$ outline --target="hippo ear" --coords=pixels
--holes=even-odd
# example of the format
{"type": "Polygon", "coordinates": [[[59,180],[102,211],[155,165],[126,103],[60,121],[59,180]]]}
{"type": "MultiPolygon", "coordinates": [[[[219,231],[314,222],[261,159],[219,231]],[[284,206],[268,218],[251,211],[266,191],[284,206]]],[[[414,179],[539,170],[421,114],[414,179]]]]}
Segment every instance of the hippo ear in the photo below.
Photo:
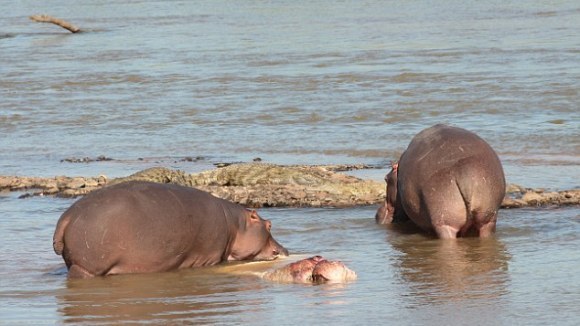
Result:
{"type": "Polygon", "coordinates": [[[392,163],[391,161],[391,166],[394,171],[397,171],[398,167],[398,161],[393,161],[392,163]]]}
{"type": "Polygon", "coordinates": [[[251,210],[250,213],[250,219],[256,221],[256,220],[260,220],[260,218],[257,212],[255,211],[257,210],[251,210]]]}

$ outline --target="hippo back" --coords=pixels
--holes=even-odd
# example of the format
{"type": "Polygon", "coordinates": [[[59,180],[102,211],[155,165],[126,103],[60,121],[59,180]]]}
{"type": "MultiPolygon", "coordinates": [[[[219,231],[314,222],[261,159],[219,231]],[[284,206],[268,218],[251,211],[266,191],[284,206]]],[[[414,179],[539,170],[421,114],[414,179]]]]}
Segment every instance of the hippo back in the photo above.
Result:
{"type": "Polygon", "coordinates": [[[407,216],[420,227],[432,230],[441,224],[450,224],[460,228],[475,216],[489,216],[496,213],[505,194],[505,179],[500,160],[492,148],[476,134],[460,128],[443,125],[436,125],[422,131],[413,138],[407,149],[401,157],[398,166],[398,197],[407,216]]]}
{"type": "Polygon", "coordinates": [[[73,204],[61,217],[55,233],[55,251],[60,248],[67,266],[80,265],[88,272],[95,275],[162,271],[180,268],[215,264],[226,259],[229,254],[228,249],[239,223],[238,219],[246,208],[218,198],[199,190],[172,185],[133,181],[110,186],[90,194],[73,204]]]}

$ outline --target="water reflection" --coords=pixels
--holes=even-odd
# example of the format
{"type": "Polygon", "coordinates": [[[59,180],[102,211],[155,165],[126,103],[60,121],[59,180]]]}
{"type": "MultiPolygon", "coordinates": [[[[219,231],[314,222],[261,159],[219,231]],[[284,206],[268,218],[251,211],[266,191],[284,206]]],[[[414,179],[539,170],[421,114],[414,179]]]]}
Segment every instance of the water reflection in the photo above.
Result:
{"type": "Polygon", "coordinates": [[[503,243],[495,238],[484,239],[474,238],[464,238],[451,241],[427,238],[418,234],[391,237],[389,241],[394,249],[401,253],[394,261],[394,266],[400,276],[409,286],[409,291],[406,295],[416,304],[435,304],[476,299],[489,299],[498,298],[506,294],[509,279],[508,270],[508,264],[511,257],[503,243]]]}
{"type": "Polygon", "coordinates": [[[84,280],[67,280],[65,289],[56,291],[58,311],[65,323],[121,323],[128,322],[141,324],[146,323],[160,324],[175,323],[216,324],[245,323],[254,324],[276,319],[285,314],[295,315],[292,309],[297,305],[301,307],[325,307],[326,313],[344,313],[342,306],[349,305],[353,299],[348,296],[348,284],[284,284],[266,281],[258,277],[266,270],[280,267],[289,261],[304,258],[300,254],[279,262],[263,262],[235,263],[176,272],[122,275],[84,280]]]}
{"type": "Polygon", "coordinates": [[[244,312],[263,309],[265,299],[250,294],[263,288],[264,284],[257,277],[214,273],[211,268],[196,270],[190,270],[177,272],[115,276],[85,280],[67,280],[67,288],[57,295],[59,310],[65,322],[77,323],[82,322],[145,322],[189,320],[193,319],[209,323],[223,320],[229,315],[235,315],[244,312]]]}

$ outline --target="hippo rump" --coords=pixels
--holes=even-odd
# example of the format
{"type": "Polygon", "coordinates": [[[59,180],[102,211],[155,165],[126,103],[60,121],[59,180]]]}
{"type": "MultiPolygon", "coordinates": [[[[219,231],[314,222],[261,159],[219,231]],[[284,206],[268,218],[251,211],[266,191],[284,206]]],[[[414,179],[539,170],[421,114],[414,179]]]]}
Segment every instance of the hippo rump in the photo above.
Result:
{"type": "Polygon", "coordinates": [[[343,283],[356,280],[357,276],[355,272],[350,269],[340,261],[334,261],[328,260],[320,256],[314,256],[309,258],[303,259],[289,264],[281,268],[264,273],[262,277],[267,280],[276,282],[289,283],[343,283]]]}
{"type": "Polygon", "coordinates": [[[59,218],[53,240],[53,246],[56,253],[63,256],[71,278],[83,278],[116,274],[158,272],[218,264],[225,261],[252,260],[272,260],[281,255],[288,256],[288,251],[275,240],[270,233],[271,222],[263,219],[254,211],[199,190],[178,185],[136,181],[130,181],[106,187],[91,193],[75,203],[59,218]]]}
{"type": "Polygon", "coordinates": [[[459,128],[439,124],[422,131],[414,137],[408,147],[386,176],[387,188],[386,200],[376,213],[376,221],[381,224],[407,220],[409,219],[425,231],[434,232],[440,238],[453,238],[473,235],[481,237],[489,237],[495,230],[498,210],[505,195],[505,178],[501,163],[497,155],[488,143],[472,132],[459,128]]]}

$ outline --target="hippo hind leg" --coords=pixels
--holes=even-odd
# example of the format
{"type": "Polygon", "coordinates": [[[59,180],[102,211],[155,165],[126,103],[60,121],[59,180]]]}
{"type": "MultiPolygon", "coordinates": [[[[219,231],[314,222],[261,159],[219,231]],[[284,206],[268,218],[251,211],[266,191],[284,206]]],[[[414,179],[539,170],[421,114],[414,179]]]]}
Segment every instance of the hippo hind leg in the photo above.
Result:
{"type": "Polygon", "coordinates": [[[482,223],[477,223],[477,218],[474,219],[473,217],[467,220],[465,224],[459,229],[455,227],[448,225],[444,225],[434,226],[435,231],[437,235],[440,239],[453,239],[459,237],[469,237],[473,236],[483,238],[489,237],[495,233],[496,223],[496,219],[497,213],[495,213],[493,217],[486,219],[486,222],[482,223]]]}
{"type": "Polygon", "coordinates": [[[439,239],[453,239],[457,238],[457,235],[459,231],[458,229],[453,227],[449,225],[441,225],[437,226],[434,226],[435,231],[439,239]]]}
{"type": "Polygon", "coordinates": [[[78,265],[73,264],[69,269],[68,274],[68,278],[80,279],[93,278],[95,275],[91,273],[82,267],[78,265]]]}
{"type": "Polygon", "coordinates": [[[482,212],[471,212],[471,216],[467,220],[465,224],[459,231],[458,236],[461,237],[476,237],[485,238],[491,236],[495,231],[497,216],[497,212],[492,213],[482,212]]]}
{"type": "Polygon", "coordinates": [[[422,213],[419,221],[423,222],[422,228],[426,230],[430,229],[434,230],[438,238],[443,239],[453,239],[457,238],[462,228],[469,219],[467,215],[467,209],[460,191],[455,187],[451,187],[449,190],[436,193],[431,192],[422,194],[422,213]]]}
{"type": "Polygon", "coordinates": [[[498,212],[496,211],[492,213],[483,214],[484,219],[479,219],[478,214],[474,214],[474,219],[476,222],[477,232],[480,238],[485,238],[489,237],[495,233],[496,228],[497,216],[498,212]]]}

